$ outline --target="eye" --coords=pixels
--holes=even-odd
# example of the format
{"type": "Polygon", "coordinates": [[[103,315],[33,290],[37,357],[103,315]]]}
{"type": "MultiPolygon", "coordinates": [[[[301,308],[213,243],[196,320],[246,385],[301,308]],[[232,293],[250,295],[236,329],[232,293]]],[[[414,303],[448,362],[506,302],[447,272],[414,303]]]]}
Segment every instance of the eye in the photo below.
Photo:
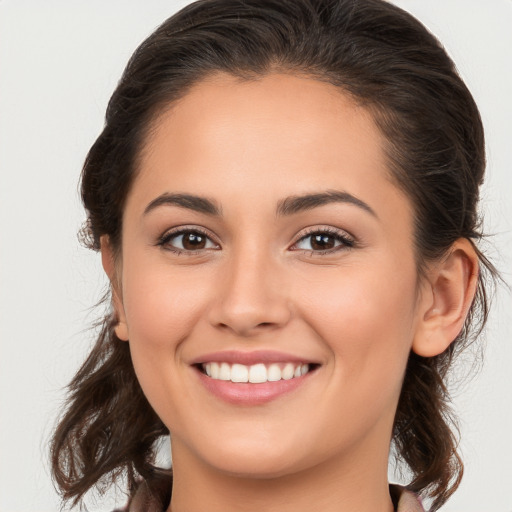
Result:
{"type": "Polygon", "coordinates": [[[171,231],[164,234],[157,244],[166,249],[177,253],[192,252],[210,249],[219,249],[219,246],[204,232],[196,228],[194,229],[183,229],[171,231]]]}
{"type": "Polygon", "coordinates": [[[294,250],[304,250],[309,252],[322,254],[327,253],[334,252],[338,250],[354,247],[355,243],[354,240],[345,233],[331,229],[315,229],[299,239],[292,248],[294,250]]]}

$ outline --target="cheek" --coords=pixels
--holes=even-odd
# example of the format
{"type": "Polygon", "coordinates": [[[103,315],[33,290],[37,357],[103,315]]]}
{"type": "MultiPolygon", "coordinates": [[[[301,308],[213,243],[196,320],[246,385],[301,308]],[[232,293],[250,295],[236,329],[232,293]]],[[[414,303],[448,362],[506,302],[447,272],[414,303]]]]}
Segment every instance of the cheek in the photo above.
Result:
{"type": "Polygon", "coordinates": [[[171,272],[165,265],[146,265],[144,269],[140,265],[126,263],[124,275],[128,277],[123,284],[123,296],[127,320],[130,343],[134,345],[144,345],[152,350],[146,352],[146,357],[153,355],[157,358],[161,356],[162,351],[174,350],[191,331],[201,315],[208,295],[207,283],[199,281],[188,273],[171,272]]]}
{"type": "Polygon", "coordinates": [[[123,261],[123,298],[127,321],[130,350],[135,372],[146,397],[159,416],[168,421],[171,417],[173,428],[180,431],[183,423],[183,411],[192,403],[188,388],[181,386],[187,368],[182,365],[182,355],[188,339],[203,315],[209,292],[208,281],[196,279],[191,279],[190,272],[171,272],[168,265],[156,264],[138,264],[136,259],[123,261]]]}
{"type": "Polygon", "coordinates": [[[362,385],[364,379],[380,378],[385,379],[390,370],[397,375],[402,375],[412,342],[415,314],[415,267],[401,268],[401,274],[396,275],[398,270],[392,262],[388,265],[382,265],[380,269],[375,266],[340,269],[331,276],[328,287],[319,283],[308,287],[308,294],[304,298],[303,316],[324,341],[334,356],[333,360],[341,369],[344,379],[350,379],[362,385]]]}

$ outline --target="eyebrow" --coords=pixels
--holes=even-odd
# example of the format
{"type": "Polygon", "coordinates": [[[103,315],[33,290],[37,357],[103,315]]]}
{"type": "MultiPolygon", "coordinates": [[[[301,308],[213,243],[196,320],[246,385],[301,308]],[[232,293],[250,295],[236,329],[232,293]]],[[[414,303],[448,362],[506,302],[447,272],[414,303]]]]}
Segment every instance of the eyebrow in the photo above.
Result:
{"type": "Polygon", "coordinates": [[[307,194],[299,196],[292,196],[278,202],[276,212],[278,216],[285,216],[294,214],[332,203],[344,203],[356,206],[369,213],[376,218],[378,217],[374,210],[366,203],[348,192],[335,190],[329,190],[324,192],[318,193],[307,194]]]}
{"type": "MultiPolygon", "coordinates": [[[[341,203],[350,204],[358,207],[375,217],[378,218],[377,214],[367,203],[347,192],[335,190],[328,190],[328,191],[317,193],[311,193],[298,196],[291,196],[279,201],[276,210],[276,216],[287,216],[306,211],[325,205],[333,203],[341,203]]],[[[178,193],[164,193],[153,200],[147,205],[144,211],[145,215],[157,208],[165,205],[176,206],[212,216],[218,217],[222,216],[222,210],[214,200],[204,197],[190,194],[178,193]]]]}
{"type": "Polygon", "coordinates": [[[164,193],[149,203],[144,210],[144,214],[147,214],[158,207],[165,205],[176,206],[188,209],[212,216],[222,216],[221,209],[213,200],[207,198],[189,194],[177,193],[164,193]]]}

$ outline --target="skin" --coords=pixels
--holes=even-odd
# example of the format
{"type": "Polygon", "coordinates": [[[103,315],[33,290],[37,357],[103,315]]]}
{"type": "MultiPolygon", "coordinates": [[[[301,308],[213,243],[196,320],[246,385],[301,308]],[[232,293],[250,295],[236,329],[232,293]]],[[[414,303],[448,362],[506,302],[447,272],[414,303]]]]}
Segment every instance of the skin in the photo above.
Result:
{"type": "Polygon", "coordinates": [[[121,256],[117,261],[106,237],[102,240],[103,265],[113,284],[115,306],[120,320],[115,332],[121,339],[129,340],[135,370],[148,400],[171,432],[174,474],[172,512],[227,511],[393,511],[388,491],[387,471],[392,425],[409,351],[428,356],[444,351],[460,330],[475,290],[477,262],[470,243],[457,240],[447,258],[431,266],[425,279],[418,279],[413,243],[413,209],[409,200],[390,179],[383,150],[384,142],[369,113],[334,86],[303,77],[276,73],[247,83],[221,73],[194,86],[188,94],[157,118],[142,155],[139,173],[127,198],[123,219],[121,256]],[[245,406],[224,402],[206,390],[190,362],[203,354],[227,350],[276,350],[321,364],[294,392],[260,405],[245,406]],[[288,215],[276,215],[276,208],[285,198],[334,190],[346,193],[364,202],[374,213],[352,202],[338,201],[288,215]],[[177,205],[161,204],[144,213],[153,200],[171,192],[209,198],[223,213],[217,217],[177,205]],[[161,236],[176,227],[198,228],[207,233],[209,242],[200,250],[176,253],[171,249],[184,247],[179,236],[160,244],[161,236]],[[319,251],[308,234],[328,231],[328,253],[319,251]],[[337,237],[350,237],[349,246],[337,237]]]}

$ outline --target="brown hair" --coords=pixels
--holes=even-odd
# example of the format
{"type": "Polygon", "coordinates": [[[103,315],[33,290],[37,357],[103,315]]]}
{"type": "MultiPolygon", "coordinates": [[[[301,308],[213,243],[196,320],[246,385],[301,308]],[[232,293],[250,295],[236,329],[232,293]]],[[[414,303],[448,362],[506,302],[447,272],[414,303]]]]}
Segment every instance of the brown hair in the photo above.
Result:
{"type": "MultiPolygon", "coordinates": [[[[105,234],[119,251],[124,203],[137,170],[137,161],[152,121],[165,106],[186,94],[191,86],[210,74],[223,71],[247,81],[275,71],[301,74],[338,86],[371,111],[387,142],[387,153],[391,174],[413,203],[415,214],[415,239],[418,269],[420,275],[426,262],[442,257],[459,237],[478,242],[481,236],[477,205],[485,164],[483,127],[475,102],[440,43],[422,24],[406,12],[382,0],[197,0],[167,20],[137,48],[108,104],[104,129],[90,150],[82,173],[82,197],[89,218],[85,232],[89,247],[99,250],[100,237],[105,234]]],[[[137,381],[127,345],[114,335],[115,316],[112,312],[105,318],[95,347],[70,384],[68,407],[55,433],[51,449],[53,475],[65,498],[77,503],[89,489],[100,482],[111,482],[125,473],[132,489],[138,476],[148,479],[155,475],[154,448],[158,439],[169,432],[147,402],[137,381]]],[[[456,489],[461,479],[463,466],[457,451],[457,439],[452,430],[446,376],[455,356],[480,333],[489,312],[484,275],[497,276],[496,270],[477,248],[481,268],[477,293],[463,330],[445,353],[431,358],[410,355],[395,420],[393,439],[397,459],[406,463],[412,475],[408,488],[432,499],[432,510],[437,510],[456,489]]]]}

